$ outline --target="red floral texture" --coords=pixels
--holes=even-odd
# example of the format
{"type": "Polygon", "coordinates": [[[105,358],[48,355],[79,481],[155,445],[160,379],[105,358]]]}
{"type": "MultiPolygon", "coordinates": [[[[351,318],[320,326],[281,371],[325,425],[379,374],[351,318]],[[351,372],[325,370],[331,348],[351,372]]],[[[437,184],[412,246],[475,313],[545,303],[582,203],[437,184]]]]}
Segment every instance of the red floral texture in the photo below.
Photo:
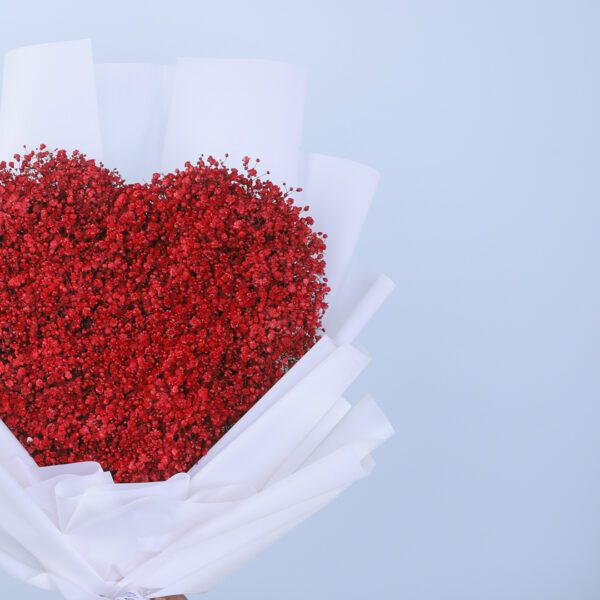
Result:
{"type": "Polygon", "coordinates": [[[154,175],[151,184],[126,184],[121,177],[78,152],[50,151],[41,148],[0,167],[0,416],[41,466],[88,460],[98,461],[118,482],[157,481],[192,467],[318,339],[328,286],[324,273],[324,235],[312,231],[313,220],[290,197],[301,189],[284,190],[259,176],[247,158],[241,171],[208,157],[168,175],[154,175]]]}

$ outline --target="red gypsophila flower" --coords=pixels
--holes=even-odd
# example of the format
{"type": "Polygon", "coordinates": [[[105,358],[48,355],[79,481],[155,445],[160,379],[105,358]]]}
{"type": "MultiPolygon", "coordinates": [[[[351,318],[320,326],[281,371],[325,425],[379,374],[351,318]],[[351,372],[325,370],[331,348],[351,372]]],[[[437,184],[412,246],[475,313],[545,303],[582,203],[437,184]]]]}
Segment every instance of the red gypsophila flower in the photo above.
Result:
{"type": "Polygon", "coordinates": [[[240,171],[208,157],[168,175],[155,175],[150,184],[126,184],[116,171],[110,171],[78,152],[48,151],[44,148],[0,165],[0,416],[41,466],[92,459],[111,471],[116,481],[156,481],[188,469],[318,340],[328,287],[324,274],[324,235],[312,231],[313,220],[294,204],[291,194],[302,190],[284,190],[259,176],[246,158],[240,171]]]}

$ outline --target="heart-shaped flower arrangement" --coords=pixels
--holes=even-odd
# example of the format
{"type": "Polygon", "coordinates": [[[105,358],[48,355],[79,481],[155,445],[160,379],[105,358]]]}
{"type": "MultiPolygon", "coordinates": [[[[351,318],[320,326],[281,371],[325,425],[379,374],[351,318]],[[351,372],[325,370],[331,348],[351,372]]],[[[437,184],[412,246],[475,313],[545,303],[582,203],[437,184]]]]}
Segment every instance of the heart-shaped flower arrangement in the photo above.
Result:
{"type": "Polygon", "coordinates": [[[111,471],[116,481],[157,481],[190,468],[318,339],[328,289],[324,271],[324,235],[312,231],[312,219],[294,204],[291,193],[260,177],[246,158],[240,171],[208,157],[166,176],[155,175],[150,184],[126,184],[116,171],[110,171],[79,153],[49,152],[43,147],[0,167],[0,416],[40,465],[92,460],[111,471]]]}

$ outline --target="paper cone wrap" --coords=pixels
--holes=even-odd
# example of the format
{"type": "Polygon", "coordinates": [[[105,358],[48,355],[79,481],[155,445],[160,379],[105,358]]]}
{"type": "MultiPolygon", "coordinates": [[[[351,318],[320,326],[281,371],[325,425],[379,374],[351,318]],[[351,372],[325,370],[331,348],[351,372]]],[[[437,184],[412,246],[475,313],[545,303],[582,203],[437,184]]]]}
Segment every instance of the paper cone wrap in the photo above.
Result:
{"type": "Polygon", "coordinates": [[[70,600],[116,598],[128,590],[149,597],[207,591],[286,532],[332,501],[349,485],[369,474],[373,467],[371,452],[394,432],[372,398],[366,397],[353,407],[342,395],[367,364],[369,358],[352,343],[394,287],[387,277],[358,271],[351,267],[352,254],[379,178],[371,168],[343,159],[301,152],[304,75],[298,68],[269,61],[180,59],[173,65],[95,65],[89,40],[36,46],[11,51],[6,57],[0,109],[0,159],[44,143],[50,148],[78,149],[121,173],[129,181],[148,181],[153,173],[171,170],[203,154],[220,158],[229,153],[228,164],[239,166],[242,156],[259,157],[275,181],[303,187],[302,202],[309,204],[318,230],[328,233],[327,274],[332,287],[330,309],[325,317],[326,335],[189,471],[157,483],[116,484],[97,462],[39,467],[0,420],[0,568],[38,587],[57,590],[70,600]]]}

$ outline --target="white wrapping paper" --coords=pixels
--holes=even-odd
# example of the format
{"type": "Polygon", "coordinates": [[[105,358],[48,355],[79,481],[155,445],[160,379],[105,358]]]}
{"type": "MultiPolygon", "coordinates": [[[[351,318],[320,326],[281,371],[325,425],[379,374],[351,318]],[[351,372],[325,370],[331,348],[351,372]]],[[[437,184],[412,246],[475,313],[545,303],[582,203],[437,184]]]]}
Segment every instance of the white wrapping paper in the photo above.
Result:
{"type": "Polygon", "coordinates": [[[97,600],[130,594],[145,597],[206,591],[296,525],[326,505],[351,484],[369,474],[374,464],[369,454],[394,431],[370,396],[352,406],[342,395],[368,363],[368,357],[352,345],[355,338],[394,287],[388,278],[350,269],[351,257],[378,181],[374,170],[350,161],[318,155],[301,156],[301,135],[305,77],[298,69],[277,62],[181,59],[174,65],[94,65],[89,40],[22,48],[6,55],[0,110],[0,159],[39,145],[80,150],[120,171],[127,180],[148,181],[153,172],[173,169],[203,153],[221,157],[228,151],[230,165],[238,165],[244,155],[260,157],[274,180],[306,188],[301,201],[311,205],[317,228],[328,233],[328,276],[332,286],[331,305],[325,320],[327,334],[190,470],[159,483],[117,484],[97,463],[79,463],[40,468],[0,420],[0,568],[38,587],[59,590],[68,600],[97,600]]]}

